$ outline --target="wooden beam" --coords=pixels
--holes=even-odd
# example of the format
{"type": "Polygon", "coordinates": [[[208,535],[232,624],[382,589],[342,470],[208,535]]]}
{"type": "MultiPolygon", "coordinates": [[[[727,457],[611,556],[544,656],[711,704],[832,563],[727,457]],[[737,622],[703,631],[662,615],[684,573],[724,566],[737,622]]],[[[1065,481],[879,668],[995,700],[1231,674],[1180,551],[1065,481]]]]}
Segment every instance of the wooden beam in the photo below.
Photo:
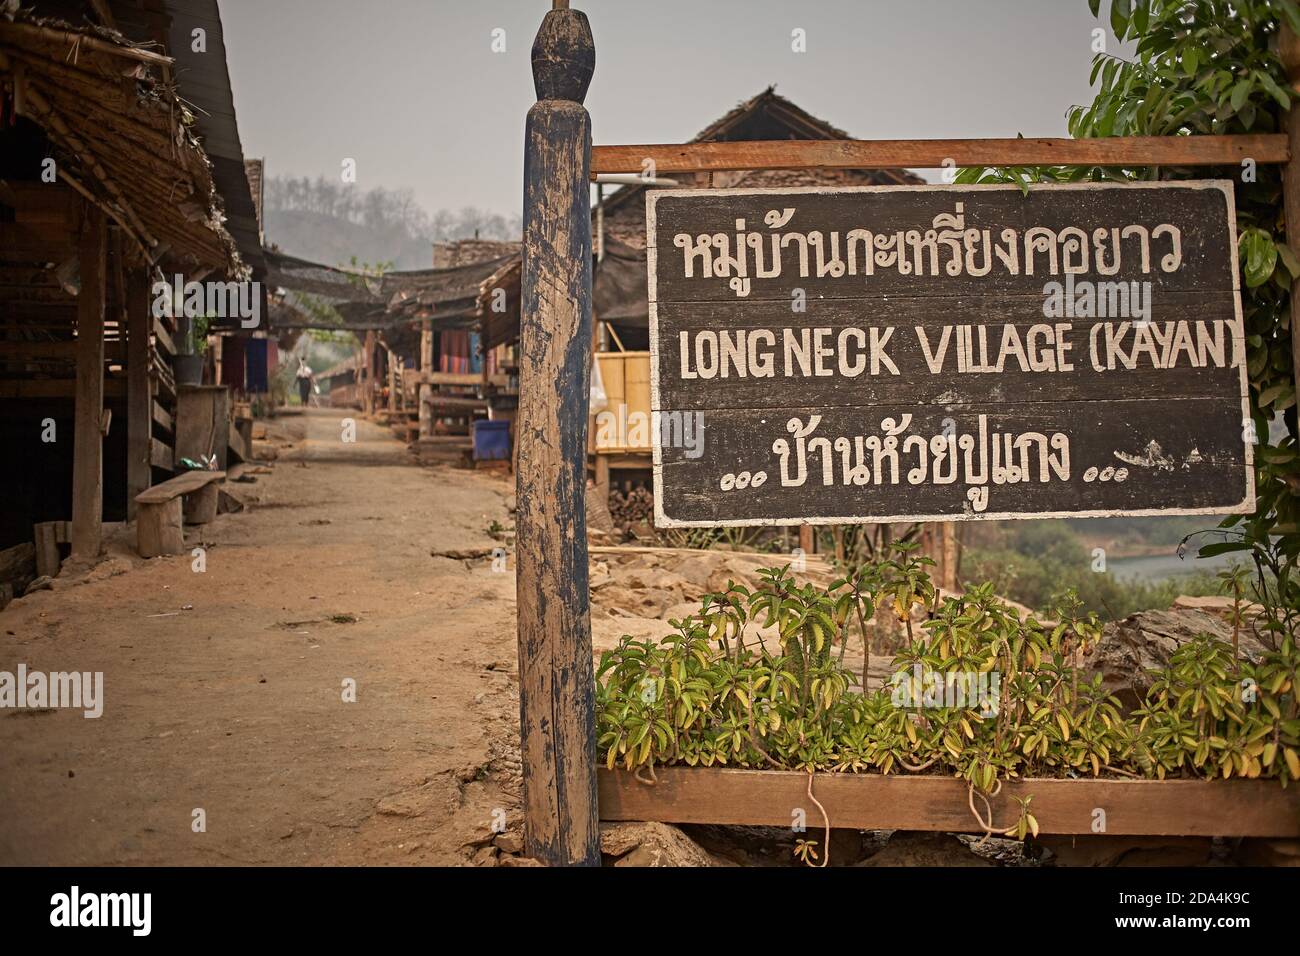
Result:
{"type": "Polygon", "coordinates": [[[1240,166],[1242,159],[1254,159],[1257,164],[1286,164],[1292,152],[1286,136],[1277,133],[1225,136],[1123,137],[1086,139],[1052,138],[1020,139],[868,140],[799,140],[708,142],[677,144],[595,146],[592,150],[591,175],[611,173],[642,173],[647,159],[653,162],[656,175],[693,172],[768,169],[845,168],[855,169],[959,167],[1057,165],[1134,167],[1139,166],[1240,166]]]}
{"type": "MultiPolygon", "coordinates": [[[[998,795],[990,798],[995,825],[1005,827],[1015,823],[1019,813],[1015,797],[1032,796],[1032,811],[1044,834],[1093,834],[1096,807],[1105,810],[1106,835],[1138,835],[1300,837],[1300,787],[1283,788],[1278,780],[1155,780],[1033,778],[1004,783],[998,795]]],[[[818,830],[822,814],[808,798],[809,774],[801,772],[676,767],[656,767],[653,787],[637,781],[629,772],[599,770],[600,815],[602,820],[789,827],[796,810],[804,810],[810,833],[818,830]]],[[[819,773],[813,778],[813,793],[836,828],[982,832],[969,808],[966,781],[949,776],[819,773]]]]}
{"type": "Polygon", "coordinates": [[[170,472],[174,470],[174,453],[172,448],[155,438],[151,438],[150,445],[150,463],[152,467],[161,469],[170,472]]]}
{"type": "Polygon", "coordinates": [[[167,412],[162,406],[155,401],[151,401],[153,422],[165,431],[174,434],[174,421],[172,415],[167,412]]]}
{"type": "MultiPolygon", "coordinates": [[[[77,394],[77,380],[73,378],[60,379],[50,378],[46,379],[0,379],[0,399],[44,400],[49,399],[74,399],[77,394]]],[[[106,379],[103,388],[104,398],[122,398],[126,393],[126,383],[122,378],[106,379]]]]}
{"type": "Polygon", "coordinates": [[[80,242],[80,290],[78,299],[74,458],[73,462],[72,555],[74,559],[88,561],[98,559],[102,544],[103,476],[103,438],[100,421],[104,403],[104,328],[106,301],[106,272],[107,230],[105,217],[99,209],[87,203],[83,217],[83,229],[80,242]]]}
{"type": "Polygon", "coordinates": [[[594,43],[586,16],[579,11],[553,10],[545,16],[531,52],[537,100],[527,115],[525,138],[524,220],[521,286],[521,384],[517,417],[517,610],[525,845],[528,855],[551,865],[600,865],[595,766],[594,687],[590,622],[585,496],[592,309],[592,247],[589,189],[591,119],[582,104],[594,69],[594,43]]]}
{"type": "Polygon", "coordinates": [[[149,488],[151,481],[151,444],[154,403],[149,375],[151,356],[150,330],[156,324],[151,313],[150,281],[148,271],[134,268],[126,277],[127,345],[127,508],[128,521],[134,519],[137,511],[135,497],[149,488]]]}
{"type": "Polygon", "coordinates": [[[169,356],[176,356],[176,347],[172,337],[168,330],[158,318],[152,318],[151,322],[153,334],[157,337],[159,351],[165,352],[169,356]]]}

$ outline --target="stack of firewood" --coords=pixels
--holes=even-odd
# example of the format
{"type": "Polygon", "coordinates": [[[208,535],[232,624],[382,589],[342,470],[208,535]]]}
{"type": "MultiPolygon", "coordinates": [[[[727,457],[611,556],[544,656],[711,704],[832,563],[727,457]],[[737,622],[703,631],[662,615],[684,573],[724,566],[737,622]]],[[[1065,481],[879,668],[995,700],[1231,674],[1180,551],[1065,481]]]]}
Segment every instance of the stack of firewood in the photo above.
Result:
{"type": "Polygon", "coordinates": [[[645,487],[637,487],[626,493],[612,489],[609,498],[609,511],[616,525],[625,529],[640,522],[653,522],[653,494],[645,487]]]}

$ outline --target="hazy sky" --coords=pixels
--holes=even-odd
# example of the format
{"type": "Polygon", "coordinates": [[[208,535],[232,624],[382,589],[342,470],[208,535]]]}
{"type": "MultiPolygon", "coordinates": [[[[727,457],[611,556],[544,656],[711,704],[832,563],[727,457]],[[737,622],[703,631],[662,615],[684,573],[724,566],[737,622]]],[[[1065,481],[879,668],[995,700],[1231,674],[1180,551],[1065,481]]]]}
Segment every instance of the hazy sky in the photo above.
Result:
{"type": "MultiPolygon", "coordinates": [[[[596,143],[681,142],[769,83],[806,110],[862,139],[1065,135],[1065,107],[1088,100],[1093,20],[1082,0],[617,0],[573,0],[589,16],[595,37],[597,68],[588,98],[596,143]],[[806,31],[807,53],[791,51],[793,29],[806,31]]],[[[344,157],[357,160],[358,187],[411,188],[428,211],[472,205],[503,213],[517,213],[522,189],[522,131],[525,114],[534,100],[529,55],[535,31],[550,3],[544,0],[223,0],[221,6],[240,130],[246,156],[266,158],[268,175],[339,176],[344,157]],[[490,49],[496,28],[505,30],[505,53],[490,49]]]]}

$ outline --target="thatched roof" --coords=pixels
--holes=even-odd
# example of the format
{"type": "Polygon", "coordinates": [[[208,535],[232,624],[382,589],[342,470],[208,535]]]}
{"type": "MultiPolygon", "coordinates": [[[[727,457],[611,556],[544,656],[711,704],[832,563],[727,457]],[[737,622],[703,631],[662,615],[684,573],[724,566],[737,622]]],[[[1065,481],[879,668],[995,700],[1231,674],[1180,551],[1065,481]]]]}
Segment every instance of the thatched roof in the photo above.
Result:
{"type": "MultiPolygon", "coordinates": [[[[631,328],[644,329],[648,322],[645,201],[646,186],[624,187],[607,197],[604,203],[605,251],[595,270],[593,288],[594,308],[599,319],[631,328]]],[[[770,86],[706,127],[691,142],[775,140],[784,139],[827,140],[851,138],[849,134],[812,115],[778,93],[770,86]]],[[[881,169],[809,169],[801,170],[751,170],[710,177],[710,173],[678,178],[683,186],[725,185],[731,187],[768,188],[815,186],[912,185],[925,181],[907,170],[881,169]]]]}
{"type": "Polygon", "coordinates": [[[229,277],[242,277],[248,270],[228,229],[212,166],[195,133],[196,118],[177,91],[173,59],[153,46],[135,42],[109,26],[36,15],[9,2],[0,6],[0,79],[15,88],[16,112],[39,127],[54,148],[59,180],[105,210],[149,260],[192,270],[208,269],[229,277]]]}

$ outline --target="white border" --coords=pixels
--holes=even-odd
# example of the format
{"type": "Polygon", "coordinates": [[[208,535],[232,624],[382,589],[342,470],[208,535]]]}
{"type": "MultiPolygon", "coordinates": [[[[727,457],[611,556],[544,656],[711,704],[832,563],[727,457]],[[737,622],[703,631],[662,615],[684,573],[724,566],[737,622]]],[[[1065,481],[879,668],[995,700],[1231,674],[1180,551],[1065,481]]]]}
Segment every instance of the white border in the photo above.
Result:
{"type": "MultiPolygon", "coordinates": [[[[733,188],[647,189],[646,209],[649,328],[654,523],[656,528],[731,527],[892,523],[1175,515],[1219,515],[1252,513],[1257,505],[1252,443],[1243,442],[1246,471],[1246,496],[1239,504],[1206,508],[1165,508],[1044,512],[972,512],[964,509],[958,514],[750,518],[715,521],[681,520],[667,516],[663,509],[663,487],[660,411],[657,294],[657,234],[656,203],[662,197],[749,195],[856,194],[918,192],[1021,191],[1015,184],[944,185],[931,184],[914,186],[794,187],[785,189],[733,188]]],[[[1240,290],[1235,203],[1232,181],[1219,179],[1158,182],[1034,184],[1029,191],[1160,189],[1217,189],[1225,195],[1230,247],[1230,266],[1235,317],[1234,346],[1240,341],[1240,392],[1243,424],[1250,419],[1246,348],[1240,290]]]]}

